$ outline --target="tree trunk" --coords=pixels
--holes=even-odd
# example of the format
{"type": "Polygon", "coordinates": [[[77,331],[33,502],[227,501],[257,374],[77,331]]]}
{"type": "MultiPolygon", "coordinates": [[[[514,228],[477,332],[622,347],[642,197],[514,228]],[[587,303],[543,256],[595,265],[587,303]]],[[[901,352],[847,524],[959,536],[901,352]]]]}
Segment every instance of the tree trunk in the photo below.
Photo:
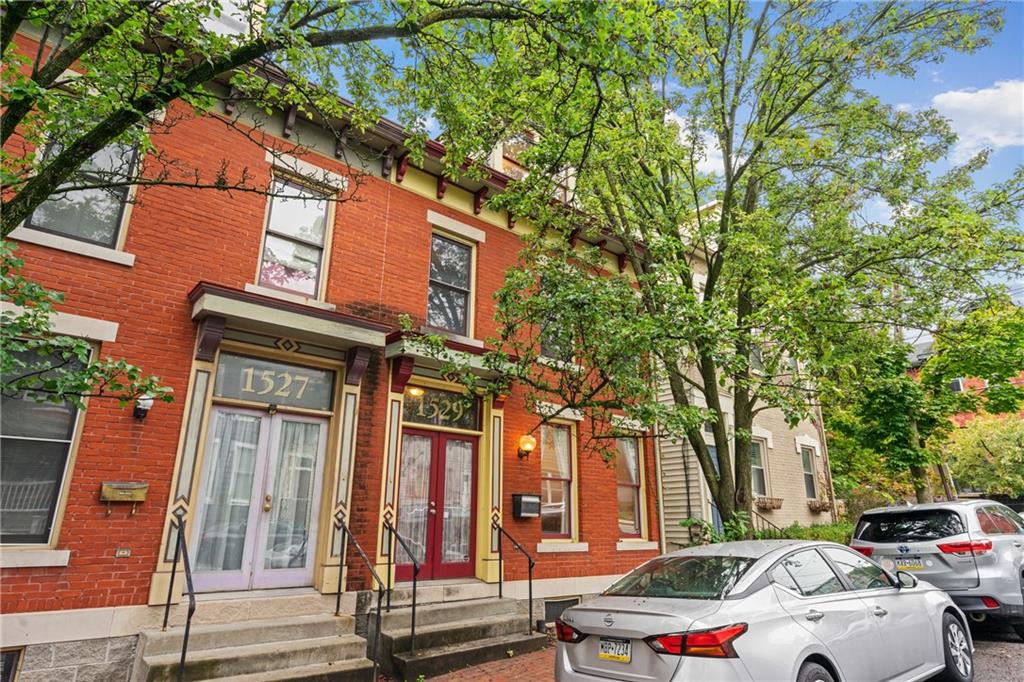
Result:
{"type": "Polygon", "coordinates": [[[957,500],[958,496],[956,490],[955,484],[950,473],[948,466],[945,462],[941,462],[934,465],[939,476],[943,486],[945,496],[947,501],[957,500]]]}
{"type": "Polygon", "coordinates": [[[934,496],[930,479],[930,471],[928,465],[922,466],[911,466],[910,471],[913,485],[916,497],[918,503],[930,503],[934,501],[934,496]]]}

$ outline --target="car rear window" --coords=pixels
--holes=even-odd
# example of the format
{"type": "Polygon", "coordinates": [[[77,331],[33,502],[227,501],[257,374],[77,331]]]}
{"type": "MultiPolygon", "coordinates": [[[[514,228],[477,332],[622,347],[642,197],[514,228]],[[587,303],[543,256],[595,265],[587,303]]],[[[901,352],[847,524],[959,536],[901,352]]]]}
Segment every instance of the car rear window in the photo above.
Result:
{"type": "Polygon", "coordinates": [[[622,578],[604,592],[606,596],[661,597],[687,599],[721,599],[756,560],[752,558],[728,556],[677,556],[673,557],[661,557],[647,562],[622,578]]]}
{"type": "Polygon", "coordinates": [[[855,539],[878,543],[923,541],[936,540],[967,532],[959,515],[955,511],[935,509],[933,510],[910,510],[903,512],[891,512],[865,515],[861,519],[854,535],[855,539]]]}

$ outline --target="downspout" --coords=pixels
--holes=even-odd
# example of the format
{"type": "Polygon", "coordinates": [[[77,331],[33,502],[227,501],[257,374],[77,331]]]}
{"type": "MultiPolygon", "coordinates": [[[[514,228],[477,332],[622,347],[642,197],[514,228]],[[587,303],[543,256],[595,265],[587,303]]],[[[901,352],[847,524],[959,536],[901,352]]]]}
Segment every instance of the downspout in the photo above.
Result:
{"type": "Polygon", "coordinates": [[[659,538],[659,549],[660,553],[665,553],[668,551],[667,546],[667,540],[665,534],[664,511],[664,492],[662,479],[661,458],[662,457],[661,448],[660,426],[655,424],[655,433],[652,439],[653,443],[657,493],[656,498],[658,520],[659,538]]]}
{"type": "Polygon", "coordinates": [[[817,417],[814,421],[821,441],[823,457],[831,511],[830,515],[833,523],[838,522],[838,513],[833,483],[831,473],[828,445],[823,420],[823,416],[820,405],[816,405],[816,411],[817,417]]]}

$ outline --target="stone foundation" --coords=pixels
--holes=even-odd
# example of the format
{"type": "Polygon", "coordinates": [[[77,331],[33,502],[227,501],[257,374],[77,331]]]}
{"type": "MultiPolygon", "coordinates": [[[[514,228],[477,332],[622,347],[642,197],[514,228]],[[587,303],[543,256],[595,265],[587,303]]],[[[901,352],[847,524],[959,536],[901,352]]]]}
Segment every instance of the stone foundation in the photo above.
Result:
{"type": "Polygon", "coordinates": [[[18,682],[127,682],[133,668],[138,637],[134,636],[28,645],[24,648],[18,682]]]}

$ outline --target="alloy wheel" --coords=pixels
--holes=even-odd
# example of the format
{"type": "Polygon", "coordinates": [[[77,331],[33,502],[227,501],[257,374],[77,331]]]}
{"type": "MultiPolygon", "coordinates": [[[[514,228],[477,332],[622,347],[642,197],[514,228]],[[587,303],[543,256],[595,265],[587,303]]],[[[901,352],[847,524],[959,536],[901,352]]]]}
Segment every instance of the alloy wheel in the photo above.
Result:
{"type": "Polygon", "coordinates": [[[959,623],[950,623],[947,629],[947,644],[951,658],[957,670],[964,679],[969,679],[972,667],[972,662],[970,650],[966,635],[959,623]]]}

